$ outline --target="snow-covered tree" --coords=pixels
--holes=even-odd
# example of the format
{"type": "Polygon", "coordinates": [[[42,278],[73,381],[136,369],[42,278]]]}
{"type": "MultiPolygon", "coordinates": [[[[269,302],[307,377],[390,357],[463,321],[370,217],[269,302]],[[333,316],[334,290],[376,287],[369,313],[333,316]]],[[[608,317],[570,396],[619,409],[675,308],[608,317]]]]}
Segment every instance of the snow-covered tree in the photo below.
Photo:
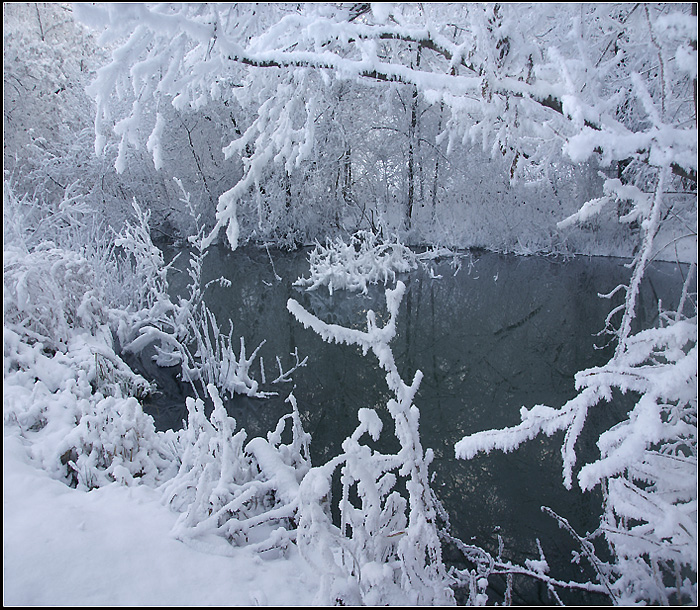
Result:
{"type": "MultiPolygon", "coordinates": [[[[419,218],[419,206],[436,202],[438,192],[459,203],[458,191],[471,188],[478,175],[468,174],[455,190],[443,190],[456,176],[440,174],[440,161],[461,154],[460,169],[469,168],[476,145],[499,159],[505,177],[557,183],[556,173],[572,173],[565,165],[585,159],[582,131],[608,143],[600,158],[626,164],[634,154],[642,160],[648,147],[613,151],[609,143],[640,127],[617,120],[626,97],[607,95],[610,84],[630,79],[632,59],[652,57],[653,44],[639,45],[640,36],[650,37],[644,12],[577,4],[560,12],[543,5],[530,6],[381,4],[233,5],[202,4],[76,7],[80,19],[107,29],[105,41],[125,40],[91,88],[98,105],[97,147],[100,151],[115,133],[118,141],[117,167],[122,166],[128,146],[142,144],[159,157],[168,128],[164,117],[168,107],[195,112],[211,103],[233,107],[224,154],[243,162],[243,177],[220,193],[212,239],[225,227],[232,246],[252,235],[273,236],[293,222],[301,239],[304,224],[319,223],[328,229],[349,213],[375,229],[386,223],[419,218]],[[595,108],[583,119],[582,108],[595,108]],[[121,111],[117,99],[128,103],[121,111]]],[[[518,212],[516,198],[493,218],[510,217],[513,230],[533,212],[518,212]]],[[[694,176],[693,161],[681,150],[670,163],[675,173],[694,176]]],[[[567,215],[574,211],[558,202],[551,212],[567,215]]],[[[647,9],[652,21],[666,8],[647,9]]]]}
{"type": "MultiPolygon", "coordinates": [[[[78,15],[91,25],[106,26],[109,39],[126,39],[109,64],[101,70],[92,91],[98,103],[97,148],[101,151],[113,128],[120,139],[119,167],[128,144],[146,143],[155,151],[163,126],[150,109],[169,100],[179,109],[200,107],[222,95],[253,105],[256,118],[236,134],[224,154],[243,157],[244,176],[219,198],[216,224],[210,239],[225,227],[230,245],[237,245],[240,234],[239,204],[252,189],[262,221],[268,216],[259,190],[273,162],[290,174],[312,155],[318,125],[326,110],[325,90],[334,82],[361,82],[370,93],[382,84],[407,86],[401,96],[409,116],[407,166],[410,174],[418,140],[417,97],[445,111],[441,138],[446,138],[448,153],[460,143],[478,142],[493,154],[509,160],[511,177],[536,170],[545,176],[567,157],[576,163],[595,157],[605,166],[625,167],[627,173],[666,164],[673,173],[695,181],[692,117],[693,22],[688,5],[603,5],[571,4],[561,10],[550,5],[332,4],[286,5],[139,5],[78,6],[78,15]],[[112,115],[111,98],[119,92],[133,91],[131,110],[121,117],[112,115]],[[651,95],[659,96],[654,110],[651,95]]],[[[406,206],[411,206],[416,195],[405,194],[406,206]]],[[[416,188],[413,174],[406,189],[416,188]]]]}
{"type": "Polygon", "coordinates": [[[343,442],[343,453],[327,463],[310,471],[301,486],[298,541],[303,552],[314,565],[320,558],[324,575],[320,603],[380,605],[402,603],[412,605],[441,605],[454,603],[450,578],[443,563],[437,523],[438,511],[436,499],[430,487],[428,469],[433,457],[432,450],[422,448],[419,432],[420,412],[413,402],[423,376],[418,370],[409,385],[400,376],[390,344],[395,335],[398,310],[406,288],[402,282],[397,282],[396,288],[385,290],[389,319],[383,327],[377,326],[375,311],[367,311],[367,331],[326,323],[307,311],[294,299],[288,299],[287,308],[301,324],[319,334],[325,341],[359,346],[365,355],[371,351],[386,374],[387,384],[393,395],[386,405],[394,423],[394,433],[401,447],[396,454],[384,455],[359,442],[365,433],[376,441],[382,430],[382,421],[373,409],[361,408],[358,413],[359,424],[354,433],[343,442]],[[332,523],[323,499],[329,495],[332,475],[336,467],[341,471],[342,496],[338,502],[341,516],[340,529],[332,523]],[[405,482],[408,498],[404,499],[394,488],[399,477],[405,482]]]}
{"type": "Polygon", "coordinates": [[[16,156],[25,157],[30,146],[43,147],[55,155],[57,142],[64,143],[83,129],[91,126],[92,102],[85,94],[84,89],[94,76],[95,56],[98,52],[92,36],[85,28],[74,22],[69,3],[9,3],[3,6],[3,99],[3,136],[4,168],[13,169],[16,156]]]}

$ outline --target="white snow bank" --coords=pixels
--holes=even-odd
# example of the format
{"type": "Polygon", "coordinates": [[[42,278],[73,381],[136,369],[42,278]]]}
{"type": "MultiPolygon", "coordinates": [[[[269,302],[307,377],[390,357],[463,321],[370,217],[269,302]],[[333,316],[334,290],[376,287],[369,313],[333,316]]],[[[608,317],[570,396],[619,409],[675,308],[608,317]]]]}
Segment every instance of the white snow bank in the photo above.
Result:
{"type": "Polygon", "coordinates": [[[3,493],[3,605],[95,605],[192,606],[311,605],[317,592],[317,579],[295,549],[291,548],[286,559],[265,559],[245,548],[236,548],[232,557],[201,553],[174,539],[170,533],[179,515],[161,504],[162,493],[144,485],[125,487],[116,483],[88,492],[72,489],[32,465],[18,437],[4,437],[3,493]]]}

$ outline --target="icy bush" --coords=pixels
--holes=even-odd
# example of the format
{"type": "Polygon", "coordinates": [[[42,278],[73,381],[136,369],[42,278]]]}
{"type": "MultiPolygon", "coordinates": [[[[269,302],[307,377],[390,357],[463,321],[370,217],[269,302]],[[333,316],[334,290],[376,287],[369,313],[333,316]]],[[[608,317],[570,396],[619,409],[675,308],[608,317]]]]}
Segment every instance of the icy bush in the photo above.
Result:
{"type": "MultiPolygon", "coordinates": [[[[174,453],[168,436],[156,433],[152,418],[144,413],[137,398],[151,391],[150,383],[132,372],[113,350],[109,330],[103,326],[92,334],[78,330],[62,343],[62,351],[47,350],[43,344],[6,326],[4,330],[4,366],[3,415],[6,433],[19,434],[27,444],[30,455],[51,475],[81,489],[90,489],[115,481],[130,484],[137,480],[152,485],[167,477],[173,461],[174,453]]],[[[5,292],[5,305],[14,296],[5,292]]]]}
{"type": "Polygon", "coordinates": [[[325,465],[312,469],[301,483],[300,498],[298,544],[303,554],[323,575],[319,602],[349,605],[418,604],[453,604],[451,581],[444,567],[437,527],[436,500],[429,485],[428,468],[432,458],[432,450],[422,450],[419,434],[419,410],[412,402],[423,376],[418,370],[409,386],[401,379],[389,344],[396,334],[396,317],[406,286],[399,281],[396,288],[385,290],[389,320],[384,327],[377,327],[375,312],[367,312],[367,331],[362,331],[325,323],[308,312],[292,298],[288,302],[288,309],[304,326],[312,329],[326,341],[359,346],[365,355],[371,350],[386,373],[387,384],[395,396],[386,404],[395,424],[394,433],[401,447],[397,454],[384,455],[359,442],[364,433],[377,440],[382,428],[378,415],[372,409],[361,409],[358,414],[360,425],[343,444],[343,453],[325,465]],[[331,479],[336,468],[340,470],[342,495],[338,502],[341,519],[340,528],[333,524],[326,505],[331,499],[331,479]],[[394,487],[400,476],[405,483],[409,499],[404,499],[394,487]]]}
{"type": "MultiPolygon", "coordinates": [[[[299,482],[309,468],[309,437],[303,430],[293,395],[289,399],[292,409],[266,437],[249,440],[226,413],[214,383],[226,392],[245,391],[250,395],[262,395],[247,372],[256,353],[246,359],[243,340],[239,357],[231,350],[231,335],[223,338],[217,323],[204,303],[199,282],[203,252],[192,255],[190,296],[175,306],[167,296],[167,269],[161,253],[151,241],[147,215],[133,202],[137,223],[126,225],[114,248],[96,249],[84,254],[43,242],[29,249],[25,233],[18,231],[4,249],[4,311],[3,410],[5,434],[19,435],[33,460],[53,476],[78,489],[88,490],[115,482],[126,485],[143,484],[162,488],[166,501],[182,514],[173,532],[182,539],[205,545],[209,533],[236,544],[255,543],[257,550],[284,549],[292,541],[299,482]],[[187,428],[179,432],[156,432],[153,419],[143,412],[140,401],[154,388],[126,365],[117,352],[114,331],[123,340],[130,339],[132,349],[141,349],[153,339],[163,343],[157,357],[165,359],[169,350],[186,361],[182,371],[203,382],[215,406],[210,418],[205,417],[203,399],[189,399],[187,428]],[[132,299],[125,304],[107,299],[105,285],[115,279],[105,272],[107,266],[122,273],[123,293],[137,286],[132,299]],[[195,334],[196,357],[191,356],[186,342],[189,333],[195,334]]],[[[281,371],[275,382],[289,381],[289,372],[281,371]]]]}
{"type": "Polygon", "coordinates": [[[31,252],[10,244],[3,251],[3,275],[5,327],[10,328],[30,341],[41,342],[47,350],[64,351],[75,329],[80,328],[92,333],[107,319],[92,266],[86,258],[75,252],[55,247],[52,242],[44,242],[31,252]]]}
{"type": "Polygon", "coordinates": [[[88,489],[117,480],[128,484],[138,479],[154,485],[168,470],[172,455],[166,439],[157,435],[151,418],[143,413],[138,400],[152,391],[146,380],[132,372],[115,351],[110,325],[112,318],[106,294],[110,250],[97,244],[87,247],[95,235],[95,225],[83,222],[86,209],[84,199],[72,197],[67,190],[58,206],[45,205],[35,198],[14,196],[11,185],[5,184],[4,209],[12,223],[12,230],[6,231],[3,252],[3,307],[4,311],[3,416],[6,432],[21,435],[36,461],[53,476],[77,487],[88,489]],[[57,243],[43,240],[46,234],[41,227],[54,226],[57,243]],[[30,227],[25,213],[28,206],[34,213],[35,226],[30,227]]]}
{"type": "Polygon", "coordinates": [[[187,399],[188,415],[187,427],[180,433],[179,446],[181,463],[178,473],[163,486],[164,500],[181,514],[172,533],[198,548],[207,549],[212,547],[211,536],[215,534],[236,545],[249,545],[257,551],[284,550],[295,537],[293,529],[296,515],[299,483],[310,467],[308,434],[304,432],[293,395],[289,399],[293,412],[281,418],[275,430],[268,433],[267,438],[259,437],[246,441],[245,429],[236,430],[236,421],[227,414],[216,388],[210,384],[207,388],[214,407],[209,419],[204,412],[204,400],[191,398],[187,399]],[[281,438],[289,421],[292,442],[284,444],[281,438]]]}
{"type": "Polygon", "coordinates": [[[416,257],[410,249],[399,242],[398,238],[392,242],[382,240],[372,232],[360,231],[351,236],[350,243],[346,243],[340,238],[327,242],[325,246],[317,243],[315,249],[309,254],[310,278],[298,278],[294,285],[305,286],[310,290],[326,285],[331,295],[336,290],[342,289],[366,293],[369,285],[381,282],[385,284],[394,282],[398,273],[407,272],[417,267],[416,257]]]}

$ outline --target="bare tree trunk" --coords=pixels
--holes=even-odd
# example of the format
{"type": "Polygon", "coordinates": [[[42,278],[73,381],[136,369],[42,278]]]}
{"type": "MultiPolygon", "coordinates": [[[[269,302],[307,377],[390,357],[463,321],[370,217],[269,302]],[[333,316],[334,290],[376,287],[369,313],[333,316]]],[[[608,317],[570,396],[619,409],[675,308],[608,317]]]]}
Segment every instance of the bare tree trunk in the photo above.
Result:
{"type": "MultiPolygon", "coordinates": [[[[414,185],[415,179],[415,154],[417,146],[416,130],[418,121],[417,111],[418,109],[418,91],[415,85],[412,87],[411,108],[411,115],[408,136],[409,143],[408,156],[408,191],[405,228],[410,231],[412,220],[415,196],[415,189],[414,185]]],[[[415,69],[420,67],[421,49],[419,45],[417,53],[415,69]]]]}
{"type": "Polygon", "coordinates": [[[346,204],[350,204],[352,201],[352,183],[351,146],[348,142],[344,156],[343,163],[343,178],[342,195],[346,204]]]}
{"type": "Polygon", "coordinates": [[[39,27],[40,33],[40,37],[43,43],[44,41],[45,43],[45,35],[42,22],[38,3],[34,3],[35,8],[39,27]]]}
{"type": "Polygon", "coordinates": [[[189,128],[181,117],[179,117],[183,128],[187,134],[190,150],[195,162],[197,172],[202,180],[202,183],[209,199],[210,205],[215,208],[216,204],[208,183],[199,155],[198,156],[192,135],[193,130],[196,128],[196,124],[191,128],[189,128]]]}
{"type": "MultiPolygon", "coordinates": [[[[432,198],[431,202],[432,208],[432,220],[433,226],[435,225],[437,213],[436,208],[438,183],[439,179],[439,169],[440,157],[439,150],[435,149],[435,165],[433,177],[432,194],[432,198]]],[[[444,114],[444,102],[441,102],[437,130],[437,135],[441,133],[444,114]]]]}

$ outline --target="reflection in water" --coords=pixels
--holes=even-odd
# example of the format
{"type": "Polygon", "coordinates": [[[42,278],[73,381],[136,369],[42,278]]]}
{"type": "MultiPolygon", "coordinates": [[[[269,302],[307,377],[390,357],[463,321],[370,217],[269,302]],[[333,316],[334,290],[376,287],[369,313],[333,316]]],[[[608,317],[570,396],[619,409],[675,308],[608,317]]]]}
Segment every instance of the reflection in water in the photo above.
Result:
{"type": "MultiPolygon", "coordinates": [[[[543,403],[557,408],[575,395],[573,377],[577,371],[605,363],[613,353],[604,336],[596,337],[612,304],[596,296],[626,281],[630,273],[621,260],[580,258],[566,261],[540,257],[515,257],[484,253],[465,256],[457,273],[452,261],[440,262],[401,277],[408,287],[398,321],[398,334],[392,346],[404,380],[409,380],[418,368],[425,374],[415,402],[421,412],[421,442],[435,451],[433,488],[449,513],[454,535],[497,554],[499,534],[504,544],[504,556],[517,563],[538,556],[536,539],[540,541],[554,576],[564,579],[593,578],[588,567],[571,565],[572,540],[539,508],[544,504],[566,518],[581,535],[596,528],[600,509],[600,494],[565,490],[562,484],[560,438],[538,438],[509,455],[498,452],[466,461],[454,459],[454,444],[469,433],[519,424],[519,409],[543,403]]],[[[295,347],[309,364],[294,374],[294,383],[283,387],[278,398],[263,400],[235,396],[227,410],[251,436],[265,434],[289,408],[283,401],[293,388],[306,429],[312,436],[312,463],[320,465],[339,452],[341,442],[355,429],[359,407],[375,407],[385,422],[386,451],[397,449],[385,403],[390,396],[378,364],[354,347],[328,344],[296,322],[285,308],[290,296],[326,322],[364,328],[366,311],[374,308],[381,324],[384,286],[373,287],[367,295],[339,292],[331,297],[324,288],[311,293],[291,285],[296,278],[308,274],[306,252],[286,253],[247,248],[235,252],[212,247],[205,261],[203,283],[223,275],[233,283],[229,289],[213,283],[206,295],[207,303],[226,331],[229,318],[234,321],[234,338],[244,335],[249,352],[265,339],[261,354],[269,380],[276,370],[275,355],[290,365],[295,347]]],[[[656,321],[659,297],[670,308],[683,282],[677,265],[659,265],[647,273],[636,323],[647,327],[656,321]]],[[[142,362],[163,389],[163,396],[146,406],[159,428],[180,427],[186,413],[183,389],[174,382],[174,374],[142,362]]],[[[594,456],[596,435],[623,417],[631,397],[623,397],[593,411],[581,440],[580,461],[594,456]]],[[[538,584],[518,582],[514,603],[552,603],[538,584]]],[[[174,293],[184,288],[188,278],[184,272],[171,283],[174,293]]],[[[565,602],[582,602],[582,598],[564,597],[565,602]]]]}

